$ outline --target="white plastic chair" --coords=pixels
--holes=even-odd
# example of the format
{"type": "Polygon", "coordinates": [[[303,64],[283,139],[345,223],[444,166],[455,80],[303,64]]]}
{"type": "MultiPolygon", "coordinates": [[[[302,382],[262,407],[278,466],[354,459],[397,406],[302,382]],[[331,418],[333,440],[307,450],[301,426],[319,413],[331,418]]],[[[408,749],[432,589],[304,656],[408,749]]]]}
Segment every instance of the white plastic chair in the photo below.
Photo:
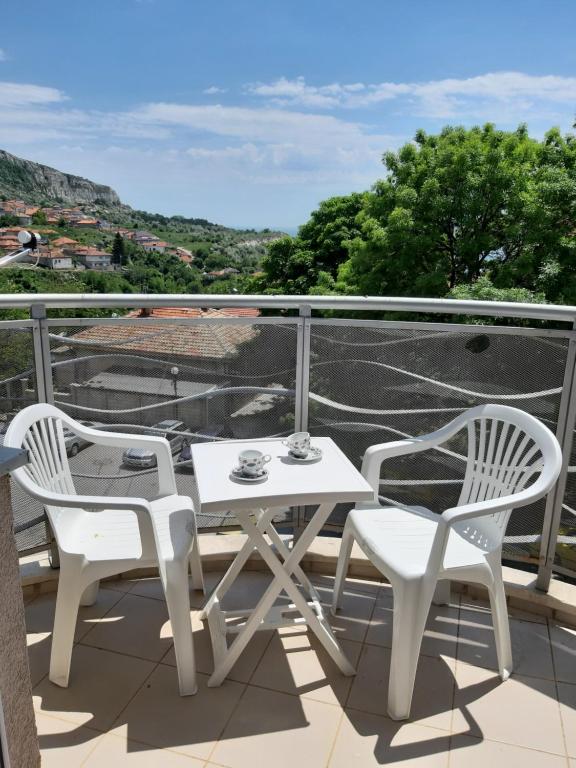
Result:
{"type": "Polygon", "coordinates": [[[557,439],[539,420],[520,410],[502,405],[483,405],[468,410],[438,431],[414,438],[372,446],[364,456],[362,472],[373,487],[378,498],[381,465],[384,460],[437,447],[463,429],[468,429],[468,451],[465,475],[458,505],[438,515],[423,507],[383,507],[375,503],[362,503],[349,513],[345,526],[336,573],[332,611],[338,610],[353,543],[357,542],[366,555],[391,583],[394,597],[393,633],[387,713],[394,719],[401,720],[409,717],[420,647],[431,603],[439,580],[458,580],[483,584],[488,590],[493,618],[500,676],[504,681],[512,673],[512,657],[506,601],[501,568],[502,543],[511,511],[540,499],[552,488],[560,471],[563,457],[557,439]]]}
{"type": "Polygon", "coordinates": [[[96,601],[100,579],[137,568],[158,564],[172,628],[181,695],[192,695],[197,691],[189,597],[188,568],[190,562],[194,589],[204,589],[194,510],[191,498],[178,495],[168,441],[161,437],[121,434],[92,429],[79,423],[51,404],[37,404],[24,409],[13,419],[6,433],[5,446],[28,449],[29,464],[12,472],[12,477],[26,492],[43,503],[54,532],[60,555],[60,569],[52,643],[49,678],[55,684],[67,688],[76,621],[79,605],[91,605],[96,601]],[[159,496],[151,502],[141,498],[78,495],[75,490],[66,451],[64,426],[91,443],[119,448],[138,447],[151,449],[157,456],[159,496]]]}

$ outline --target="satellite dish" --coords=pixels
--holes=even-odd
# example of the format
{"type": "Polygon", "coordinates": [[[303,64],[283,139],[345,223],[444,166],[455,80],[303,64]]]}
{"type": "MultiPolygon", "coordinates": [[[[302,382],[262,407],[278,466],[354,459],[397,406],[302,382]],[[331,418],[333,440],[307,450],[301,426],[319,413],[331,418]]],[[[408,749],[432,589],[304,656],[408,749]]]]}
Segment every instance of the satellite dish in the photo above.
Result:
{"type": "Polygon", "coordinates": [[[17,237],[19,241],[22,245],[27,247],[31,249],[36,249],[40,242],[41,236],[37,233],[32,233],[25,230],[21,230],[18,234],[17,237]]]}

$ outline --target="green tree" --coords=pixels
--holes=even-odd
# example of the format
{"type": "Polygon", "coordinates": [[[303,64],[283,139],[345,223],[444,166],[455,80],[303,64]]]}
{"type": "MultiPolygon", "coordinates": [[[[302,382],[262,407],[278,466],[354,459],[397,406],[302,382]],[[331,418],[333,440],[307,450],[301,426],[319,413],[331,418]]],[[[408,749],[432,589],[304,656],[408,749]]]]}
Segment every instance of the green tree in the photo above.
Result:
{"type": "Polygon", "coordinates": [[[0,227],[13,227],[18,226],[19,222],[18,218],[12,214],[4,214],[0,216],[0,227]]]}
{"type": "Polygon", "coordinates": [[[124,240],[118,231],[116,232],[113,243],[112,250],[112,263],[119,267],[122,266],[125,254],[124,240]]]}
{"type": "Polygon", "coordinates": [[[46,213],[40,209],[34,213],[31,218],[32,220],[32,224],[41,226],[47,224],[47,220],[46,213]]]}
{"type": "Polygon", "coordinates": [[[365,195],[356,192],[348,196],[334,197],[322,202],[306,224],[301,227],[296,238],[287,236],[269,243],[267,255],[262,260],[263,276],[255,280],[261,290],[293,294],[306,294],[315,292],[336,277],[340,265],[349,258],[349,243],[362,233],[356,219],[363,207],[365,195]]]}
{"type": "Polygon", "coordinates": [[[576,219],[576,150],[573,137],[562,138],[557,130],[550,131],[542,143],[530,138],[524,125],[513,132],[497,131],[491,124],[470,129],[447,127],[437,136],[418,131],[415,141],[383,157],[389,175],[373,187],[358,218],[362,234],[353,241],[350,258],[340,269],[338,287],[343,291],[384,295],[443,296],[458,285],[472,284],[487,273],[497,289],[520,287],[536,292],[548,286],[547,298],[574,295],[574,223],[576,219]]]}

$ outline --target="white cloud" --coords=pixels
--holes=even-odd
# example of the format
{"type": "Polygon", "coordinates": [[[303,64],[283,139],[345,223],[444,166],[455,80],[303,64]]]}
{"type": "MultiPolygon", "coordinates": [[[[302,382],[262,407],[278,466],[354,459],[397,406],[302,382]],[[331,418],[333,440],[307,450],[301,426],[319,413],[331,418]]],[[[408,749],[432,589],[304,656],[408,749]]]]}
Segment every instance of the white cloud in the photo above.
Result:
{"type": "Polygon", "coordinates": [[[169,125],[197,132],[206,132],[220,136],[234,137],[243,140],[273,142],[299,142],[304,145],[352,141],[368,135],[363,126],[354,122],[342,120],[330,115],[322,115],[271,108],[257,108],[216,105],[185,105],[170,103],[151,103],[133,112],[129,116],[133,121],[159,125],[169,125]]]}
{"type": "Polygon", "coordinates": [[[0,62],[5,61],[9,58],[8,57],[6,53],[3,49],[0,48],[0,62]]]}
{"type": "Polygon", "coordinates": [[[52,104],[64,101],[66,97],[60,90],[53,88],[28,84],[23,84],[7,82],[0,82],[0,106],[16,107],[31,104],[52,104]]]}
{"type": "Polygon", "coordinates": [[[334,83],[318,87],[307,85],[303,76],[291,81],[283,77],[269,84],[258,83],[245,85],[245,92],[251,94],[270,98],[276,104],[283,105],[296,104],[309,107],[331,108],[339,106],[350,94],[364,90],[366,86],[360,83],[345,85],[334,83]]]}
{"type": "MultiPolygon", "coordinates": [[[[127,108],[125,112],[78,109],[60,89],[37,85],[0,82],[0,146],[17,154],[113,185],[129,204],[164,212],[182,212],[218,220],[280,225],[287,211],[300,211],[298,218],[303,221],[311,207],[327,196],[369,187],[383,172],[381,157],[385,150],[394,149],[409,139],[418,124],[427,127],[426,118],[466,121],[489,119],[501,124],[530,120],[531,128],[561,122],[567,127],[572,124],[576,94],[576,77],[536,76],[510,72],[414,83],[330,83],[314,87],[301,78],[248,85],[240,105],[153,102],[127,108]],[[372,105],[382,105],[370,126],[360,119],[371,112],[353,112],[353,108],[367,110],[372,105]]],[[[221,89],[215,85],[206,90],[213,96],[221,89]]]]}
{"type": "Polygon", "coordinates": [[[203,93],[207,95],[213,95],[227,92],[227,89],[217,86],[213,85],[203,90],[203,93]]]}
{"type": "Polygon", "coordinates": [[[512,120],[529,118],[532,114],[561,107],[573,110],[576,99],[576,77],[549,75],[529,75],[519,72],[495,72],[462,79],[454,78],[423,82],[384,82],[373,84],[354,83],[350,84],[333,83],[320,86],[308,85],[302,77],[292,80],[281,78],[269,84],[254,84],[246,86],[247,93],[271,100],[275,105],[326,108],[362,108],[388,101],[403,99],[402,107],[408,114],[436,118],[466,117],[498,120],[504,117],[512,120]]]}

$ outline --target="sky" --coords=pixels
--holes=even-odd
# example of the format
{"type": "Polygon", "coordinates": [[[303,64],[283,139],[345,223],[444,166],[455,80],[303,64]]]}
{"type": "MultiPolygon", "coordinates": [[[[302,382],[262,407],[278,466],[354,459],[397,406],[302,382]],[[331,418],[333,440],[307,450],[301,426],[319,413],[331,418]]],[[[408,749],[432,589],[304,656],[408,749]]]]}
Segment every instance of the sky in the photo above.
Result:
{"type": "Polygon", "coordinates": [[[29,0],[25,3],[3,3],[0,30],[0,149],[112,186],[126,203],[147,211],[204,218],[231,226],[295,230],[326,197],[367,189],[386,173],[381,161],[383,153],[410,141],[418,128],[437,133],[445,124],[472,125],[490,122],[510,130],[523,121],[536,138],[555,125],[568,132],[576,116],[576,0],[457,0],[213,0],[201,3],[194,0],[29,0]]]}

